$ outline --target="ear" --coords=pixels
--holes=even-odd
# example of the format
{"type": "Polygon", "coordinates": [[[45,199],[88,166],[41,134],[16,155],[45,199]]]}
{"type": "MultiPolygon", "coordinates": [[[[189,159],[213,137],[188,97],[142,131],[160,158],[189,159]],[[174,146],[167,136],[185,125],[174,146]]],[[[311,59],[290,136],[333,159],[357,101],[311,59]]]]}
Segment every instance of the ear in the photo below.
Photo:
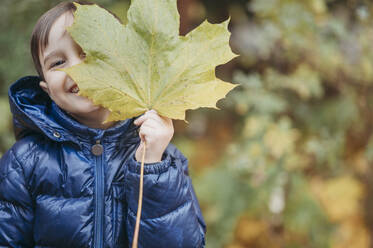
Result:
{"type": "Polygon", "coordinates": [[[39,85],[42,89],[44,91],[49,95],[49,89],[47,83],[43,81],[40,81],[39,85]]]}

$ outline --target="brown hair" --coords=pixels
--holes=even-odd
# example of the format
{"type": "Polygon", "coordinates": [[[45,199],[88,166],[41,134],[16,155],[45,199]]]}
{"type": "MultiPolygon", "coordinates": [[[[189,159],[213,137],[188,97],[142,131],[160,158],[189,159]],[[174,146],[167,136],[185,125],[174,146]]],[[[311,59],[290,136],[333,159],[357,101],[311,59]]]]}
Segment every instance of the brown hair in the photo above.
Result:
{"type": "MultiPolygon", "coordinates": [[[[93,3],[82,1],[73,1],[71,2],[62,2],[46,12],[39,19],[36,24],[32,33],[31,40],[31,53],[35,68],[41,79],[44,80],[44,77],[41,64],[40,63],[40,52],[45,49],[48,44],[48,37],[52,26],[57,19],[62,15],[67,12],[73,13],[76,9],[75,3],[83,5],[93,5],[93,3]]],[[[119,18],[109,11],[116,18],[120,21],[119,18]]]]}

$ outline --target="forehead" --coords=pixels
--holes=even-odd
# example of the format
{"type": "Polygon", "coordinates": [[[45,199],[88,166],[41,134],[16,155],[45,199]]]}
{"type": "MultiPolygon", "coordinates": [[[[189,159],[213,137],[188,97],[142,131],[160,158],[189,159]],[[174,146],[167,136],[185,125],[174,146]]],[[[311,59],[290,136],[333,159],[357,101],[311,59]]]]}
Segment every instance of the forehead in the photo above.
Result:
{"type": "Polygon", "coordinates": [[[72,25],[73,23],[73,14],[70,12],[66,12],[57,18],[55,22],[52,25],[50,31],[48,35],[48,42],[46,47],[40,51],[43,58],[45,54],[46,54],[55,49],[55,47],[58,43],[64,36],[68,34],[66,28],[72,25]]]}

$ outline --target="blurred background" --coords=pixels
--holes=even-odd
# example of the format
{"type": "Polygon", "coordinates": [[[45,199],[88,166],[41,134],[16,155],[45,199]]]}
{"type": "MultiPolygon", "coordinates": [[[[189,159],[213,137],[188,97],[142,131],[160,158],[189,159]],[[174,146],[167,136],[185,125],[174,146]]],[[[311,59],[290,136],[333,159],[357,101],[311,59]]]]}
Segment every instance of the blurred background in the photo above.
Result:
{"type": "MultiPolygon", "coordinates": [[[[231,47],[240,56],[229,63],[218,67],[216,73],[218,77],[241,85],[217,105],[223,110],[202,109],[186,113],[189,124],[175,121],[176,132],[173,141],[190,160],[190,172],[207,224],[207,248],[299,248],[352,248],[373,248],[373,26],[373,2],[368,0],[182,0],[178,3],[181,16],[180,34],[186,34],[207,18],[211,23],[218,23],[230,17],[231,47]]],[[[6,90],[12,82],[25,75],[35,75],[29,50],[29,41],[32,28],[41,14],[61,1],[51,0],[0,0],[0,153],[6,151],[14,142],[6,90]]],[[[100,4],[111,10],[125,21],[129,0],[95,0],[100,4]]]]}

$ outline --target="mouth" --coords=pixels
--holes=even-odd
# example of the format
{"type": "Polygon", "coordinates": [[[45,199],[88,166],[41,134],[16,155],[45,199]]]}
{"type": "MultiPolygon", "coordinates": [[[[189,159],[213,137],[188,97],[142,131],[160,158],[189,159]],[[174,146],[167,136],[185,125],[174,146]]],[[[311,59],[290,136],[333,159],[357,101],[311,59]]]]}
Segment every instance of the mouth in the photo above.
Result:
{"type": "Polygon", "coordinates": [[[79,88],[76,84],[72,86],[69,90],[70,93],[74,93],[75,94],[79,92],[79,88]]]}

